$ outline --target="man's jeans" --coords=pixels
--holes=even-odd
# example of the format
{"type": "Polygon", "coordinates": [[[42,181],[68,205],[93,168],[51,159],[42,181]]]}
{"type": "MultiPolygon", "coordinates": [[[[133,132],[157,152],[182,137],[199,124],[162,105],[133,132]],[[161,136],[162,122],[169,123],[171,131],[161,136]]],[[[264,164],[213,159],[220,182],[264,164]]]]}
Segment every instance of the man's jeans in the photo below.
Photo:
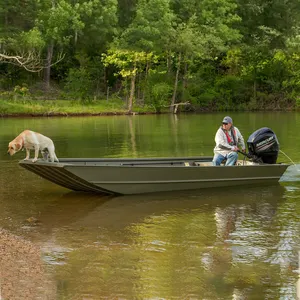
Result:
{"type": "Polygon", "coordinates": [[[215,154],[213,160],[213,164],[214,166],[218,166],[221,165],[222,162],[225,158],[226,160],[225,166],[230,166],[235,165],[236,162],[238,158],[238,153],[236,152],[230,152],[230,153],[225,156],[224,156],[220,154],[215,154]]]}

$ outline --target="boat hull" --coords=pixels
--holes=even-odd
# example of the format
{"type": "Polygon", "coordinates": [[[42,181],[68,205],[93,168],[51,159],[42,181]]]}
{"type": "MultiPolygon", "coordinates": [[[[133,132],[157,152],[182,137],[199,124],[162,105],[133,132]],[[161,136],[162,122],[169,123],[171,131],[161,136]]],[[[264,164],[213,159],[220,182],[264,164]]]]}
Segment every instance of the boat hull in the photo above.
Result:
{"type": "Polygon", "coordinates": [[[48,180],[72,190],[94,192],[108,194],[136,194],[169,191],[189,190],[205,188],[230,186],[256,184],[270,184],[277,183],[289,165],[285,164],[249,164],[234,166],[212,166],[211,161],[212,157],[197,157],[193,158],[127,159],[61,159],[59,163],[50,163],[40,160],[35,163],[28,161],[20,161],[21,166],[35,173],[48,180]]]}

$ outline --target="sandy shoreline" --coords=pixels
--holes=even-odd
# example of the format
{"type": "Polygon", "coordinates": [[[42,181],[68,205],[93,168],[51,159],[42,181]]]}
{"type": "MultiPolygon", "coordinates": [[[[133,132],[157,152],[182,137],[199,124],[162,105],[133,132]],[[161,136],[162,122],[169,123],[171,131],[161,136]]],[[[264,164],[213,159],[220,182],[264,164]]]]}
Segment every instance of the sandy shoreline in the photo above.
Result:
{"type": "Polygon", "coordinates": [[[27,300],[40,299],[55,299],[55,284],[50,279],[46,272],[46,266],[42,259],[41,251],[39,247],[31,242],[0,228],[0,299],[8,299],[12,300],[19,299],[27,300]]]}

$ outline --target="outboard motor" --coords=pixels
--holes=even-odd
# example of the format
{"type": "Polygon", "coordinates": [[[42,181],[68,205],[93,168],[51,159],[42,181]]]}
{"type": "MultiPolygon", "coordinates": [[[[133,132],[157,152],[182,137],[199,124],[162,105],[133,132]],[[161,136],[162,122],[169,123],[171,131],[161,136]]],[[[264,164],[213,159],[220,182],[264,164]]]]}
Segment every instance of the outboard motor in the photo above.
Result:
{"type": "Polygon", "coordinates": [[[254,162],[260,162],[270,164],[275,164],[277,160],[279,149],[279,143],[277,138],[274,132],[270,128],[264,127],[259,129],[252,133],[248,139],[247,144],[248,150],[248,154],[254,162]]]}

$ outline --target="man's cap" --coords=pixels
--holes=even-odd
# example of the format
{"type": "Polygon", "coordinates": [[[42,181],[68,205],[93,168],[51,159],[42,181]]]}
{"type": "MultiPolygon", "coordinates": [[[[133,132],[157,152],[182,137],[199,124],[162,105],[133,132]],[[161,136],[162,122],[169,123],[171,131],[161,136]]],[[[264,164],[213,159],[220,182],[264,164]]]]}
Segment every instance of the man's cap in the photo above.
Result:
{"type": "Polygon", "coordinates": [[[232,125],[233,122],[231,117],[228,116],[224,117],[224,118],[222,122],[223,123],[231,123],[232,125]]]}

